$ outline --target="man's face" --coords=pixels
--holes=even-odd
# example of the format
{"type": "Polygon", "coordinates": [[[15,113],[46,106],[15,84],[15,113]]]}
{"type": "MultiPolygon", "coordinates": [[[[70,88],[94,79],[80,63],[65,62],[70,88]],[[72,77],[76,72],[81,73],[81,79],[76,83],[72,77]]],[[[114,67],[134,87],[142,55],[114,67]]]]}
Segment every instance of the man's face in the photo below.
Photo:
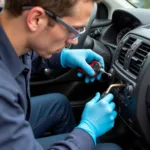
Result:
{"type": "MultiPolygon", "coordinates": [[[[40,56],[44,58],[48,58],[51,57],[52,54],[60,52],[67,44],[74,44],[74,45],[78,43],[78,39],[72,40],[72,38],[71,37],[75,35],[69,31],[64,25],[58,22],[57,21],[53,27],[46,25],[47,26],[43,28],[41,27],[37,28],[37,30],[33,35],[30,41],[31,48],[35,50],[40,56]]],[[[90,15],[93,9],[93,2],[84,2],[81,0],[76,4],[72,10],[73,11],[73,15],[72,16],[68,16],[61,18],[63,21],[69,25],[77,30],[86,26],[88,22],[90,15]]],[[[47,15],[47,19],[49,19],[48,17],[47,15]]]]}

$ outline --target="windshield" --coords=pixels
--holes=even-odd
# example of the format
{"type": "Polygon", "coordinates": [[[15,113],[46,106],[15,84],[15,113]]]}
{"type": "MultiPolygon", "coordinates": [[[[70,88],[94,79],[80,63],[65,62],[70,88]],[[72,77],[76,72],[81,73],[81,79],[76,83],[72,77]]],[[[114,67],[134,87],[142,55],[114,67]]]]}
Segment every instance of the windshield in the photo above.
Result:
{"type": "Polygon", "coordinates": [[[139,8],[150,8],[150,0],[126,0],[135,6],[139,8]]]}

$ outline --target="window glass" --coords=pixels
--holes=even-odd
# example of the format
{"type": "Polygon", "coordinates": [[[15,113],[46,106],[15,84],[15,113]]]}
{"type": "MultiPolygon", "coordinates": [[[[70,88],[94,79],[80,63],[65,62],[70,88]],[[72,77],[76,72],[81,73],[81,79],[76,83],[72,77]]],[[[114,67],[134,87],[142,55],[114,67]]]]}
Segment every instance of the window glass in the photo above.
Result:
{"type": "Polygon", "coordinates": [[[5,0],[0,0],[0,6],[2,6],[3,8],[5,0]]]}
{"type": "Polygon", "coordinates": [[[139,8],[150,8],[150,0],[126,0],[131,3],[135,6],[139,8]]]}

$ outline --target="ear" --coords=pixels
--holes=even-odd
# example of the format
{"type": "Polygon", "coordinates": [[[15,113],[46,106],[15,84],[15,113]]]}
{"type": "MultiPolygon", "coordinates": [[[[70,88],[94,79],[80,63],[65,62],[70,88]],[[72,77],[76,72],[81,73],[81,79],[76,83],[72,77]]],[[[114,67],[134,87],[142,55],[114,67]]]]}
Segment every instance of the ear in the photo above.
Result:
{"type": "Polygon", "coordinates": [[[27,18],[26,22],[27,20],[27,25],[30,31],[33,32],[37,30],[38,28],[42,28],[41,27],[46,25],[48,20],[47,21],[47,17],[45,13],[44,9],[43,9],[40,7],[33,7],[32,9],[28,10],[27,14],[27,18]]]}

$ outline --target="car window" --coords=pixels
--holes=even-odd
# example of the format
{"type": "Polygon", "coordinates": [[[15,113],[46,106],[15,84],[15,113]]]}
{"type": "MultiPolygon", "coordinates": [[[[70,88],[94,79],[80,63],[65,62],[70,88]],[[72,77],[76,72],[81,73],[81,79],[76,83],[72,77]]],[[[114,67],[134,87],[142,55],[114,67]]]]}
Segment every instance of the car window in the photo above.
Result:
{"type": "Polygon", "coordinates": [[[126,0],[135,6],[139,8],[150,8],[150,0],[126,0]]]}
{"type": "Polygon", "coordinates": [[[2,6],[3,8],[5,0],[0,0],[0,6],[2,6]]]}

